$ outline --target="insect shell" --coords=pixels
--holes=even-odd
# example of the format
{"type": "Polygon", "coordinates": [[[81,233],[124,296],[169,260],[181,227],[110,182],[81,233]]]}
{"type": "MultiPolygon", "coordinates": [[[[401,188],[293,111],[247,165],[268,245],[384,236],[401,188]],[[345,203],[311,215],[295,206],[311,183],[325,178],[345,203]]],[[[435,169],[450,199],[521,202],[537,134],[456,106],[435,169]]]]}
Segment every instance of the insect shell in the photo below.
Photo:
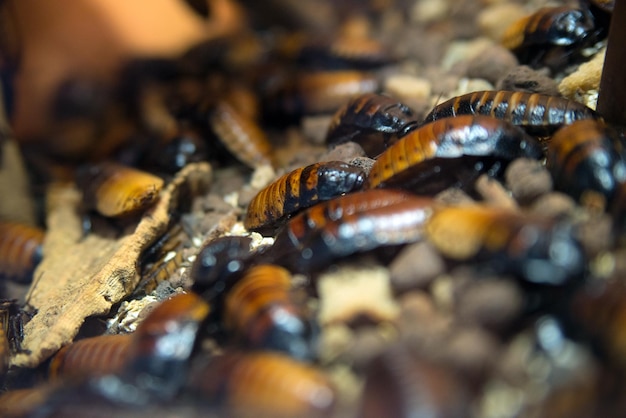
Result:
{"type": "Polygon", "coordinates": [[[249,230],[264,233],[271,233],[282,220],[299,210],[309,207],[318,202],[327,200],[360,189],[365,180],[365,172],[359,168],[339,161],[319,163],[299,168],[281,177],[259,192],[250,203],[244,221],[244,226],[249,230]]]}
{"type": "Polygon", "coordinates": [[[595,111],[582,104],[575,101],[543,94],[508,91],[479,91],[455,97],[438,105],[426,116],[424,123],[430,122],[447,117],[461,115],[481,115],[490,116],[507,121],[522,128],[532,135],[546,136],[551,134],[562,126],[581,119],[602,119],[595,111]]]}
{"type": "Polygon", "coordinates": [[[120,334],[118,335],[103,335],[79,340],[62,348],[53,358],[49,367],[49,376],[51,380],[97,376],[116,373],[122,369],[126,362],[129,349],[133,336],[129,334],[120,334]]]}
{"type": "Polygon", "coordinates": [[[188,364],[201,326],[209,313],[209,305],[197,295],[192,293],[185,293],[176,295],[164,301],[153,310],[139,325],[133,336],[133,342],[128,352],[128,361],[122,373],[122,377],[128,381],[132,382],[142,390],[154,396],[168,398],[174,395],[181,386],[186,376],[188,364]]]}
{"type": "Polygon", "coordinates": [[[443,207],[435,209],[425,227],[425,237],[440,253],[452,260],[471,260],[485,262],[485,267],[497,273],[512,274],[530,283],[549,285],[563,285],[581,278],[585,268],[585,255],[571,228],[567,223],[541,218],[532,218],[501,209],[478,205],[458,207],[443,207]]]}
{"type": "Polygon", "coordinates": [[[290,273],[283,268],[275,265],[257,265],[249,269],[225,295],[223,314],[223,319],[226,329],[232,331],[247,347],[285,352],[294,358],[307,360],[313,357],[313,345],[316,332],[314,324],[311,320],[303,304],[295,299],[292,290],[292,282],[290,273]]]}
{"type": "Polygon", "coordinates": [[[79,188],[83,193],[83,199],[86,209],[93,209],[103,216],[115,218],[128,216],[144,210],[154,204],[164,183],[162,179],[151,174],[113,162],[108,161],[95,164],[88,164],[78,169],[76,176],[76,181],[79,188]]]}
{"type": "Polygon", "coordinates": [[[222,144],[239,160],[251,168],[255,168],[264,165],[271,165],[271,156],[272,148],[270,143],[265,134],[257,124],[251,119],[242,115],[238,111],[225,101],[221,101],[215,107],[210,118],[210,125],[222,144]]]}
{"type": "Polygon", "coordinates": [[[418,122],[410,109],[405,105],[387,96],[373,93],[368,93],[354,98],[348,102],[335,113],[328,130],[326,137],[326,142],[330,147],[348,141],[353,141],[361,145],[368,156],[373,158],[381,153],[400,138],[418,126],[418,122]]]}
{"type": "Polygon", "coordinates": [[[352,254],[371,250],[377,247],[404,244],[419,240],[423,234],[423,227],[430,215],[434,201],[429,198],[405,195],[400,192],[379,193],[369,192],[354,193],[318,204],[289,221],[284,229],[279,232],[272,248],[267,251],[266,256],[278,264],[284,265],[293,270],[307,273],[328,266],[332,261],[352,254]]]}
{"type": "Polygon", "coordinates": [[[43,256],[42,245],[45,233],[42,229],[28,225],[12,222],[4,222],[0,221],[0,277],[22,282],[28,282],[32,278],[32,274],[37,265],[41,260],[43,256]]]}
{"type": "Polygon", "coordinates": [[[252,416],[273,417],[324,417],[332,415],[336,400],[335,389],[327,377],[320,371],[308,365],[303,364],[285,355],[267,352],[243,352],[229,351],[224,354],[207,359],[201,359],[202,363],[193,365],[188,387],[201,399],[218,405],[221,411],[231,417],[248,417],[252,416]]]}
{"type": "Polygon", "coordinates": [[[522,157],[537,159],[543,156],[542,146],[539,142],[508,122],[487,116],[478,116],[465,115],[440,119],[422,126],[403,137],[378,157],[369,174],[367,188],[394,187],[407,188],[423,194],[434,194],[456,184],[466,186],[481,172],[496,169],[515,158],[522,157]]]}
{"type": "Polygon", "coordinates": [[[601,199],[600,207],[605,207],[611,203],[618,190],[626,180],[626,151],[617,133],[603,123],[595,120],[581,120],[560,129],[552,137],[549,143],[546,158],[546,164],[553,178],[555,188],[569,194],[575,199],[589,202],[589,199],[601,199]]]}

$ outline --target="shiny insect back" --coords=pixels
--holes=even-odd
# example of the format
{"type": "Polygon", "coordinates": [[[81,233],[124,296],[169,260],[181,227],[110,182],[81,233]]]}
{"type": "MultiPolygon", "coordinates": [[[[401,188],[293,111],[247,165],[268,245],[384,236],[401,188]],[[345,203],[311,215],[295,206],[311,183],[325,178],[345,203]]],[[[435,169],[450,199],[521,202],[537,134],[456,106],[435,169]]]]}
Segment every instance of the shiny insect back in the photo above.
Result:
{"type": "Polygon", "coordinates": [[[354,98],[348,102],[335,113],[328,130],[326,137],[327,145],[332,146],[352,140],[362,146],[368,156],[373,158],[382,152],[400,138],[418,126],[418,121],[409,107],[387,96],[374,93],[368,93],[354,98]]]}
{"type": "Polygon", "coordinates": [[[549,143],[546,158],[546,164],[554,181],[555,188],[569,194],[575,199],[603,208],[610,206],[618,190],[626,180],[626,149],[615,131],[600,121],[584,120],[562,128],[554,134],[549,143]]]}
{"type": "Polygon", "coordinates": [[[292,219],[276,238],[273,248],[268,251],[268,256],[295,271],[313,272],[326,267],[335,260],[357,253],[372,250],[379,247],[404,244],[419,241],[423,235],[423,229],[435,204],[434,200],[427,197],[392,195],[387,198],[364,192],[360,196],[353,194],[318,205],[292,219]],[[374,198],[372,202],[357,202],[359,198],[363,199],[368,197],[374,198]],[[345,201],[339,201],[348,198],[352,199],[345,201]]]}
{"type": "Polygon", "coordinates": [[[83,201],[86,209],[95,210],[103,216],[115,218],[128,216],[143,211],[156,202],[164,183],[163,179],[149,173],[110,161],[85,165],[77,170],[76,179],[77,184],[83,195],[83,201]]]}
{"type": "Polygon", "coordinates": [[[53,358],[49,367],[49,376],[51,380],[68,379],[76,379],[117,373],[122,370],[127,361],[129,348],[132,342],[132,334],[119,334],[117,335],[105,335],[88,338],[76,341],[62,348],[53,358]]]}
{"type": "Polygon", "coordinates": [[[562,126],[570,124],[577,120],[586,119],[601,119],[600,115],[588,107],[578,102],[545,94],[508,91],[477,91],[452,98],[438,105],[426,116],[424,123],[430,122],[447,117],[462,115],[481,115],[490,116],[507,121],[526,130],[530,134],[540,136],[546,136],[551,134],[562,126]]]}
{"type": "Polygon", "coordinates": [[[309,207],[320,201],[325,201],[341,195],[360,189],[365,181],[365,172],[360,168],[338,161],[318,163],[299,168],[281,177],[259,192],[250,203],[244,221],[244,226],[249,230],[265,233],[272,233],[282,220],[299,210],[309,207]]]}
{"type": "Polygon", "coordinates": [[[316,326],[302,300],[297,300],[294,293],[291,274],[284,268],[274,265],[257,265],[249,269],[225,295],[223,305],[223,320],[226,329],[234,334],[236,340],[240,340],[245,347],[283,352],[297,359],[308,360],[314,357],[314,346],[317,333],[316,326]]]}
{"type": "Polygon", "coordinates": [[[575,236],[573,227],[566,221],[561,222],[551,219],[532,217],[498,208],[478,205],[473,206],[443,207],[435,209],[425,228],[425,237],[444,256],[453,260],[471,260],[484,263],[485,267],[498,273],[512,274],[528,282],[546,285],[562,285],[581,279],[585,268],[585,256],[582,248],[575,236]]]}
{"type": "Polygon", "coordinates": [[[42,246],[45,234],[43,230],[39,228],[19,223],[11,222],[4,222],[0,221],[0,278],[3,278],[20,282],[29,282],[36,267],[43,257],[43,251],[42,246]]]}
{"type": "Polygon", "coordinates": [[[198,398],[215,405],[224,413],[231,417],[248,417],[252,416],[275,417],[323,417],[332,415],[336,401],[335,389],[327,376],[315,368],[301,363],[283,354],[264,352],[242,352],[230,351],[220,355],[195,363],[192,368],[188,385],[191,391],[197,394],[198,398]]]}
{"type": "Polygon", "coordinates": [[[258,124],[252,119],[243,115],[226,101],[220,101],[215,107],[211,114],[209,123],[213,131],[222,143],[229,151],[234,156],[240,161],[252,168],[256,168],[265,165],[272,165],[272,147],[266,135],[258,124]]]}
{"type": "Polygon", "coordinates": [[[507,162],[519,157],[538,159],[543,156],[543,151],[540,143],[520,129],[505,121],[486,116],[463,115],[440,119],[422,126],[406,135],[380,155],[370,171],[367,182],[368,188],[387,187],[407,188],[419,193],[434,194],[454,185],[468,187],[481,172],[490,171],[495,176],[507,162]]]}

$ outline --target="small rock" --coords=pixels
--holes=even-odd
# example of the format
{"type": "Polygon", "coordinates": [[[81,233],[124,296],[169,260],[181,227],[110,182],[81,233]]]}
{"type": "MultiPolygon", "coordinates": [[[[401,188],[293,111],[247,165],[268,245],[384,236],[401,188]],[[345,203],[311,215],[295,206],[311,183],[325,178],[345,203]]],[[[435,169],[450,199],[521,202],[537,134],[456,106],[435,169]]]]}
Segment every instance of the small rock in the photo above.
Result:
{"type": "Polygon", "coordinates": [[[371,170],[376,160],[366,157],[357,157],[349,161],[349,164],[363,169],[368,175],[371,170]]]}
{"type": "Polygon", "coordinates": [[[549,172],[539,161],[530,159],[521,158],[513,161],[507,168],[505,172],[505,176],[506,186],[521,205],[527,205],[542,195],[552,190],[552,178],[549,172]]]}
{"type": "Polygon", "coordinates": [[[320,116],[308,116],[303,118],[301,123],[304,137],[312,143],[318,145],[323,145],[325,142],[328,129],[333,117],[326,115],[320,116]]]}
{"type": "Polygon", "coordinates": [[[524,65],[515,67],[497,81],[496,86],[497,90],[505,90],[520,91],[532,93],[540,93],[555,96],[560,96],[558,85],[545,71],[535,70],[527,66],[524,65]]]}
{"type": "MultiPolygon", "coordinates": [[[[477,56],[493,46],[493,42],[486,38],[478,38],[473,40],[458,40],[450,43],[447,48],[441,63],[441,68],[448,71],[453,69],[458,64],[465,61],[465,62],[477,56]]],[[[459,71],[454,71],[454,73],[459,74],[459,71]]]]}
{"type": "Polygon", "coordinates": [[[517,57],[507,49],[498,45],[494,45],[469,60],[467,64],[467,76],[473,78],[482,78],[495,85],[498,80],[503,77],[518,65],[517,57]]]}
{"type": "Polygon", "coordinates": [[[442,356],[445,360],[445,364],[450,364],[455,369],[474,380],[480,380],[489,373],[493,366],[493,360],[500,354],[500,345],[496,339],[490,333],[480,328],[470,327],[468,328],[459,328],[451,335],[443,349],[442,356]]]}
{"type": "Polygon", "coordinates": [[[444,262],[437,251],[434,250],[431,245],[425,242],[420,242],[405,247],[389,266],[392,285],[396,291],[401,292],[413,288],[425,288],[429,286],[436,277],[444,272],[445,266],[444,262]]]}
{"type": "Polygon", "coordinates": [[[320,156],[320,162],[333,161],[341,161],[348,162],[356,158],[362,157],[366,157],[366,154],[362,147],[356,142],[349,141],[340,144],[320,156]]]}
{"type": "Polygon", "coordinates": [[[411,11],[411,21],[421,24],[433,22],[444,18],[449,14],[450,5],[448,2],[439,0],[418,0],[411,11]]]}
{"type": "Polygon", "coordinates": [[[532,205],[529,210],[530,214],[549,217],[557,217],[571,215],[576,209],[576,202],[569,196],[560,192],[550,192],[539,197],[532,205]]]}
{"type": "Polygon", "coordinates": [[[480,30],[484,35],[497,42],[501,40],[505,31],[514,23],[521,18],[523,18],[527,13],[525,9],[521,4],[505,2],[491,5],[480,12],[477,18],[477,23],[480,30]]]}
{"type": "Polygon", "coordinates": [[[602,213],[592,217],[588,220],[579,224],[576,229],[577,235],[584,249],[586,254],[592,257],[602,252],[608,251],[612,244],[612,236],[614,235],[612,217],[606,213],[602,213]]]}

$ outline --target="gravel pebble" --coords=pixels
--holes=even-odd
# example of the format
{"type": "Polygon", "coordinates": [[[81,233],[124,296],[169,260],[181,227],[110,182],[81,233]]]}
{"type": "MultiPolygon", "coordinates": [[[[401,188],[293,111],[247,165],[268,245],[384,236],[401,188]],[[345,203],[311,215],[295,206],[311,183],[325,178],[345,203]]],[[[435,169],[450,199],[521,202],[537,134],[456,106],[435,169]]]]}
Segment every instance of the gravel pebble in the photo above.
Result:
{"type": "Polygon", "coordinates": [[[445,271],[445,263],[438,253],[431,245],[426,242],[419,242],[405,247],[389,266],[391,278],[391,284],[396,292],[401,292],[413,288],[427,288],[437,276],[445,271]]]}
{"type": "Polygon", "coordinates": [[[482,78],[495,85],[497,81],[507,74],[518,65],[517,57],[507,49],[498,45],[494,45],[470,59],[467,64],[467,76],[471,78],[482,78]]]}
{"type": "Polygon", "coordinates": [[[540,161],[529,159],[521,158],[513,161],[507,168],[505,172],[505,180],[506,186],[521,205],[525,205],[529,204],[540,196],[551,191],[553,185],[550,173],[540,161]]]}
{"type": "Polygon", "coordinates": [[[499,43],[508,27],[527,14],[525,8],[519,4],[506,2],[502,2],[490,5],[480,12],[477,17],[477,24],[482,34],[499,43]]]}
{"type": "Polygon", "coordinates": [[[496,82],[496,89],[501,90],[507,90],[520,91],[532,93],[541,93],[556,96],[560,96],[557,82],[548,75],[545,71],[539,70],[535,70],[525,65],[521,65],[513,68],[496,82]]]}
{"type": "Polygon", "coordinates": [[[575,201],[569,196],[560,192],[551,192],[543,195],[533,202],[533,203],[529,209],[530,214],[549,217],[557,217],[571,215],[575,211],[577,206],[575,201]]]}
{"type": "Polygon", "coordinates": [[[323,115],[321,116],[308,116],[303,118],[301,122],[304,137],[313,144],[322,145],[325,143],[327,131],[333,117],[328,115],[323,115]]]}
{"type": "Polygon", "coordinates": [[[341,161],[348,162],[356,158],[362,157],[366,157],[366,154],[362,147],[356,142],[349,141],[339,144],[320,156],[320,162],[333,161],[341,161]]]}
{"type": "Polygon", "coordinates": [[[427,79],[410,75],[402,74],[397,74],[386,79],[384,85],[384,90],[392,96],[397,98],[400,100],[412,99],[423,100],[429,98],[431,94],[431,84],[427,79]]]}

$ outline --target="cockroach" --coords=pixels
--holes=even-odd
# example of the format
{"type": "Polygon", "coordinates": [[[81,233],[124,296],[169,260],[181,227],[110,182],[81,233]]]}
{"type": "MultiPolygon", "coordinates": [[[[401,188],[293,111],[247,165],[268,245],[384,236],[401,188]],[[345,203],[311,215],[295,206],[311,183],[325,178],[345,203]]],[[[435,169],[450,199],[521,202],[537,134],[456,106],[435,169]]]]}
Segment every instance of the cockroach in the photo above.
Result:
{"type": "Polygon", "coordinates": [[[186,376],[189,361],[200,329],[210,310],[209,305],[194,293],[183,293],[174,296],[160,303],[138,326],[133,336],[133,342],[128,351],[128,361],[121,374],[122,378],[133,383],[146,392],[157,396],[170,397],[179,389],[186,376]]]}
{"type": "Polygon", "coordinates": [[[604,208],[610,205],[617,191],[626,180],[626,150],[617,133],[603,123],[593,120],[581,120],[560,129],[552,137],[548,145],[546,156],[546,164],[553,178],[555,188],[569,194],[575,199],[588,202],[600,199],[600,206],[604,208]]]}
{"type": "Polygon", "coordinates": [[[218,295],[229,290],[231,285],[248,266],[248,261],[251,255],[250,245],[252,241],[251,237],[235,236],[224,236],[206,243],[199,252],[191,268],[190,276],[194,283],[191,289],[206,300],[213,300],[218,295]]]}
{"type": "Polygon", "coordinates": [[[360,252],[368,251],[379,247],[405,244],[418,241],[423,235],[423,228],[429,218],[434,203],[433,199],[427,197],[390,195],[387,197],[364,193],[360,195],[352,194],[317,205],[292,219],[277,236],[274,245],[267,253],[268,257],[274,257],[276,263],[283,264],[296,271],[314,271],[329,265],[334,260],[360,252]],[[370,198],[372,202],[358,202],[359,198],[364,200],[370,198]],[[361,210],[354,210],[360,205],[361,210]]]}
{"type": "Polygon", "coordinates": [[[297,59],[298,64],[303,68],[312,68],[328,70],[329,69],[372,69],[392,63],[394,59],[389,50],[380,42],[371,38],[348,36],[341,36],[328,40],[312,39],[307,37],[300,49],[297,59]]]}
{"type": "Polygon", "coordinates": [[[244,220],[244,226],[249,230],[265,233],[272,232],[279,223],[297,211],[311,206],[318,202],[329,200],[340,195],[360,189],[365,180],[365,172],[360,168],[338,161],[318,163],[299,168],[282,176],[258,193],[249,204],[246,216],[244,220]]]}
{"type": "Polygon", "coordinates": [[[368,93],[357,97],[349,101],[336,112],[329,127],[326,137],[326,142],[330,147],[348,141],[353,141],[361,145],[368,156],[373,158],[381,153],[400,138],[418,127],[418,121],[409,107],[387,96],[374,93],[368,93]]]}
{"type": "Polygon", "coordinates": [[[117,335],[104,335],[78,340],[62,348],[53,358],[49,367],[49,376],[52,380],[90,377],[117,373],[121,371],[127,360],[129,350],[132,340],[132,334],[119,334],[117,335]]]}
{"type": "Polygon", "coordinates": [[[174,174],[190,163],[208,160],[208,152],[207,147],[204,141],[196,132],[189,130],[182,130],[178,134],[168,139],[155,148],[150,154],[145,164],[148,166],[155,166],[157,170],[162,170],[168,174],[174,174]]]}
{"type": "Polygon", "coordinates": [[[590,45],[597,37],[594,22],[584,10],[565,6],[559,7],[544,7],[534,13],[515,22],[505,31],[501,41],[503,46],[513,51],[518,57],[521,63],[528,64],[535,66],[542,65],[547,65],[553,68],[557,68],[567,63],[570,56],[590,45]]]}
{"type": "Polygon", "coordinates": [[[564,221],[560,222],[550,219],[534,218],[498,208],[477,205],[464,207],[446,207],[435,209],[424,229],[426,238],[444,256],[453,260],[484,262],[487,268],[496,273],[516,275],[528,283],[556,286],[578,281],[582,277],[585,267],[585,257],[582,247],[576,238],[572,227],[564,221]]]}
{"type": "Polygon", "coordinates": [[[344,70],[342,71],[320,71],[300,72],[276,84],[265,94],[267,101],[265,107],[267,117],[271,120],[285,118],[289,120],[296,120],[304,115],[328,113],[334,112],[346,102],[356,96],[374,92],[379,90],[379,82],[377,78],[369,73],[353,70],[344,70]]]}
{"type": "Polygon", "coordinates": [[[11,418],[34,416],[33,413],[36,412],[37,408],[46,402],[54,388],[47,386],[38,386],[38,387],[10,390],[0,394],[0,416],[11,418]]]}
{"type": "Polygon", "coordinates": [[[204,364],[193,364],[188,385],[191,391],[197,394],[198,398],[216,405],[227,415],[233,417],[263,416],[282,417],[322,417],[331,415],[336,401],[335,389],[328,378],[320,371],[311,366],[303,364],[283,354],[266,352],[244,352],[228,351],[221,355],[202,360],[204,364]]]}
{"type": "Polygon", "coordinates": [[[215,107],[210,118],[210,125],[216,135],[224,146],[239,160],[251,168],[255,168],[264,165],[271,165],[272,161],[271,152],[272,148],[268,139],[265,134],[257,123],[251,119],[242,115],[229,104],[224,101],[220,101],[215,107]]]}
{"type": "Polygon", "coordinates": [[[34,270],[43,257],[43,253],[42,246],[45,233],[41,228],[36,227],[14,222],[4,222],[0,221],[0,277],[21,282],[27,282],[31,280],[34,270]]]}
{"type": "Polygon", "coordinates": [[[314,324],[308,317],[308,313],[304,306],[296,301],[292,293],[292,281],[290,273],[284,268],[274,265],[257,265],[249,269],[226,294],[223,304],[223,319],[226,330],[235,334],[236,338],[242,341],[244,345],[251,348],[284,352],[295,358],[306,360],[311,359],[313,355],[312,348],[316,332],[314,324]]]}
{"type": "Polygon", "coordinates": [[[9,365],[10,355],[22,352],[21,342],[23,338],[23,323],[24,319],[22,315],[23,312],[16,300],[12,299],[4,299],[0,301],[0,377],[4,375],[8,369],[9,365]]]}
{"type": "Polygon", "coordinates": [[[77,170],[76,179],[77,185],[83,193],[83,201],[86,209],[91,209],[106,217],[116,218],[123,217],[138,213],[154,204],[163,186],[163,179],[143,171],[109,161],[100,163],[84,165],[77,170]]]}
{"type": "Polygon", "coordinates": [[[424,123],[430,122],[447,117],[462,115],[485,115],[505,120],[524,129],[530,134],[540,136],[548,136],[562,126],[570,124],[577,120],[584,119],[601,119],[600,115],[588,107],[578,102],[558,97],[537,93],[532,93],[508,91],[477,91],[452,98],[438,105],[426,116],[424,123]]]}
{"type": "Polygon", "coordinates": [[[542,146],[538,141],[515,126],[505,121],[487,116],[464,115],[437,120],[407,134],[378,157],[368,176],[367,187],[397,187],[410,189],[423,194],[434,194],[456,184],[467,187],[469,182],[476,178],[481,172],[489,171],[495,176],[505,164],[518,157],[538,159],[543,156],[542,146]]]}

